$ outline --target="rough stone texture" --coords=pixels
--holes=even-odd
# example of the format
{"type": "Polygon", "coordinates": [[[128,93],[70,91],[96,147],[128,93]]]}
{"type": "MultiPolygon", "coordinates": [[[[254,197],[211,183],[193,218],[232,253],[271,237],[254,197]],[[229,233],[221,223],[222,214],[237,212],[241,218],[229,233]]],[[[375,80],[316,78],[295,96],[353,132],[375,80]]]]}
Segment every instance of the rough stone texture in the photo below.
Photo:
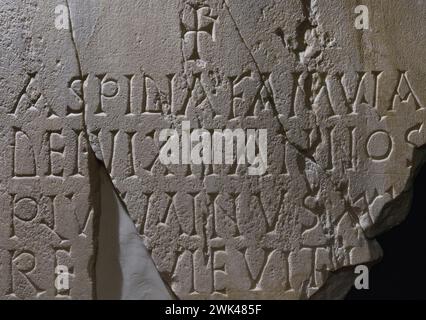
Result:
{"type": "Polygon", "coordinates": [[[72,36],[69,31],[59,32],[55,28],[52,12],[52,1],[19,1],[1,0],[0,5],[0,149],[0,297],[4,299],[21,299],[38,298],[43,299],[64,298],[93,299],[93,273],[94,259],[93,240],[94,200],[96,193],[90,189],[89,162],[88,144],[83,123],[84,105],[81,98],[82,90],[81,74],[72,36]],[[70,290],[56,290],[55,283],[57,266],[66,266],[70,274],[70,290]]]}
{"type": "Polygon", "coordinates": [[[2,37],[1,42],[2,76],[1,155],[5,165],[1,165],[2,200],[0,246],[2,253],[0,267],[18,275],[12,278],[1,273],[1,296],[35,297],[42,290],[51,298],[52,257],[57,247],[66,252],[74,266],[74,285],[69,294],[77,299],[91,296],[91,278],[87,273],[92,251],[92,212],[85,140],[88,134],[91,148],[107,169],[160,274],[179,299],[240,298],[302,299],[313,297],[341,297],[351,283],[351,266],[378,260],[382,252],[373,237],[400,222],[409,208],[411,183],[416,169],[423,161],[418,149],[426,143],[425,118],[425,66],[420,60],[426,53],[424,20],[426,7],[421,1],[364,1],[370,10],[370,30],[355,30],[353,10],[359,1],[187,0],[117,1],[69,0],[71,31],[58,31],[46,23],[56,1],[30,1],[18,5],[16,1],[2,1],[2,37]],[[247,176],[247,167],[240,165],[163,165],[157,156],[164,145],[158,140],[161,128],[180,128],[184,120],[190,120],[192,128],[217,129],[268,129],[268,170],[261,176],[247,176]],[[27,266],[32,260],[49,261],[50,265],[27,266]],[[45,208],[61,208],[53,218],[45,208]],[[51,142],[47,152],[42,148],[45,137],[51,142]],[[29,231],[42,229],[53,238],[29,231]],[[74,215],[66,210],[74,204],[74,215]]]}

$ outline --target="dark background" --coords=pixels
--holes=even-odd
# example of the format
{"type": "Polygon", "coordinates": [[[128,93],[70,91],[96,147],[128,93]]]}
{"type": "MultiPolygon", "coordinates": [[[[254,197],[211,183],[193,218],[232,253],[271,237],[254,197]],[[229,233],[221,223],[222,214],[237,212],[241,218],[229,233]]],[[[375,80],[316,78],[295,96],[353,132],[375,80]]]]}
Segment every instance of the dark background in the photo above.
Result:
{"type": "Polygon", "coordinates": [[[426,164],[421,170],[415,181],[413,204],[407,219],[400,225],[385,233],[377,238],[383,250],[384,254],[383,260],[370,269],[370,290],[358,290],[353,287],[347,297],[348,300],[371,299],[426,299],[426,190],[426,164]]]}

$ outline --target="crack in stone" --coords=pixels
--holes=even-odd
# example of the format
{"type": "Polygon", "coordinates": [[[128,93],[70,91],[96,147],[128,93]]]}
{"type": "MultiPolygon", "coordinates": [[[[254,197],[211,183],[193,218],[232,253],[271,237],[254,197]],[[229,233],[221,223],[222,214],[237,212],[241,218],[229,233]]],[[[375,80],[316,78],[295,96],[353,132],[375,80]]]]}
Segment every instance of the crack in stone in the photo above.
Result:
{"type": "MultiPolygon", "coordinates": [[[[307,151],[302,150],[288,139],[286,131],[283,124],[279,118],[279,113],[273,99],[270,100],[271,106],[274,117],[276,117],[280,125],[281,129],[280,133],[282,133],[288,144],[307,161],[309,161],[320,173],[324,175],[330,185],[335,190],[341,193],[342,198],[348,205],[350,202],[348,196],[338,185],[332,178],[331,174],[318,164],[314,156],[305,153],[307,151]]],[[[260,67],[253,53],[248,44],[245,40],[239,27],[235,19],[232,14],[227,0],[225,0],[224,5],[242,43],[245,47],[260,78],[260,81],[271,98],[273,97],[273,93],[270,87],[266,83],[261,71],[260,67]]],[[[301,0],[305,19],[299,24],[298,28],[300,28],[297,33],[301,41],[304,41],[303,37],[307,30],[318,27],[313,16],[312,1],[310,0],[301,0]]],[[[78,67],[81,77],[83,77],[83,74],[78,50],[74,35],[71,14],[70,15],[70,20],[71,38],[75,51],[78,67]]],[[[128,215],[129,211],[127,205],[121,196],[115,185],[113,183],[113,187],[128,215]]],[[[349,217],[357,223],[359,223],[359,218],[348,209],[349,217]]],[[[303,45],[306,49],[307,43],[305,42],[301,44],[298,40],[298,49],[303,49],[298,53],[304,53],[303,45]]],[[[184,64],[185,60],[181,43],[182,64],[184,64]]],[[[85,122],[86,118],[84,116],[84,127],[86,131],[86,135],[89,133],[85,122]]],[[[362,231],[366,239],[372,239],[366,236],[366,231],[361,228],[362,231]]],[[[92,146],[89,142],[89,147],[92,153],[93,151],[92,146]]],[[[86,115],[86,104],[84,104],[84,112],[86,115]]],[[[103,161],[101,166],[105,168],[103,161]]],[[[66,0],[68,7],[69,9],[68,0],[66,0]]],[[[168,282],[164,281],[167,287],[168,282]]],[[[323,287],[326,287],[324,283],[323,287]]]]}
{"type": "MultiPolygon", "coordinates": [[[[119,191],[114,183],[114,181],[108,171],[104,161],[99,158],[95,165],[99,168],[103,168],[107,173],[110,180],[113,191],[117,196],[118,201],[120,202],[127,214],[130,218],[130,212],[128,208],[127,204],[122,197],[119,191]]],[[[77,62],[78,70],[81,78],[83,81],[83,71],[81,66],[80,57],[77,45],[75,40],[74,31],[72,20],[71,11],[68,0],[66,0],[66,5],[68,9],[69,13],[69,18],[71,38],[73,45],[77,62]]],[[[87,141],[88,151],[90,153],[97,159],[95,150],[92,148],[92,144],[89,137],[89,130],[86,124],[86,117],[87,107],[84,96],[84,89],[82,98],[83,102],[83,129],[85,133],[85,137],[87,141]]],[[[173,299],[177,300],[177,297],[169,285],[169,283],[163,279],[161,274],[158,273],[163,282],[166,289],[173,299]]],[[[94,294],[94,298],[96,298],[96,290],[93,290],[94,294]]],[[[143,241],[142,237],[139,236],[142,242],[143,241]]],[[[94,280],[94,286],[97,284],[94,280]]]]}
{"type": "MultiPolygon", "coordinates": [[[[69,20],[70,34],[72,43],[74,48],[74,52],[76,57],[78,70],[79,70],[80,77],[83,78],[83,74],[81,65],[79,53],[76,43],[74,35],[74,31],[73,24],[72,20],[71,9],[69,5],[69,1],[67,0],[66,1],[66,5],[68,9],[69,20]]],[[[83,96],[83,103],[84,101],[84,94],[83,96]]]]}
{"type": "MultiPolygon", "coordinates": [[[[331,222],[328,219],[327,212],[329,210],[332,214],[334,210],[339,211],[341,209],[341,212],[348,213],[349,216],[354,221],[358,222],[363,220],[358,217],[358,213],[367,213],[371,215],[370,209],[368,207],[371,201],[364,196],[367,192],[362,190],[359,193],[364,192],[363,196],[353,196],[350,194],[350,177],[349,177],[350,170],[344,161],[338,168],[337,176],[342,178],[343,182],[335,179],[335,170],[327,170],[328,167],[321,162],[321,154],[316,152],[317,148],[316,144],[311,147],[306,148],[304,145],[297,144],[298,138],[291,133],[291,129],[287,129],[286,120],[281,121],[285,116],[285,112],[282,113],[281,107],[286,108],[278,101],[274,101],[275,87],[269,82],[270,73],[261,73],[261,68],[269,69],[269,67],[265,67],[262,61],[262,57],[259,56],[255,46],[259,43],[253,44],[257,37],[254,40],[251,33],[254,31],[244,28],[244,15],[240,15],[238,6],[234,7],[234,4],[230,0],[222,0],[223,8],[225,12],[222,14],[229,15],[229,22],[232,26],[230,32],[234,32],[235,39],[238,41],[238,35],[245,48],[242,48],[243,51],[247,50],[250,57],[247,55],[247,61],[255,74],[256,72],[256,85],[258,86],[262,84],[269,96],[267,99],[270,105],[267,108],[268,118],[273,117],[272,127],[275,134],[285,139],[284,143],[280,138],[278,143],[284,144],[284,147],[291,150],[291,162],[296,164],[287,171],[294,171],[300,180],[304,180],[308,184],[305,187],[303,181],[300,184],[302,186],[302,191],[298,193],[299,184],[298,178],[297,181],[292,181],[290,175],[290,184],[294,184],[297,195],[303,197],[302,199],[297,198],[297,202],[291,203],[291,206],[284,207],[282,205],[286,199],[278,199],[278,207],[267,207],[263,205],[263,200],[261,197],[263,195],[258,193],[253,195],[256,197],[256,203],[253,206],[260,206],[256,210],[259,211],[260,219],[265,221],[265,233],[268,233],[273,230],[271,227],[274,224],[276,227],[277,221],[269,222],[266,213],[270,208],[276,212],[271,212],[276,216],[282,210],[285,214],[289,213],[291,219],[282,220],[285,227],[289,226],[288,228],[277,229],[277,233],[292,233],[293,222],[295,224],[300,222],[301,230],[301,246],[294,249],[292,248],[286,253],[279,256],[288,263],[288,267],[299,266],[290,262],[290,253],[296,252],[296,250],[305,249],[305,247],[311,250],[309,263],[315,267],[319,266],[321,268],[311,269],[321,272],[320,282],[317,282],[315,278],[309,278],[309,281],[305,281],[299,287],[290,282],[293,276],[286,268],[285,273],[287,283],[282,288],[284,292],[293,289],[301,290],[300,299],[315,298],[315,295],[319,296],[319,290],[311,297],[313,291],[308,291],[313,289],[317,290],[318,288],[328,290],[332,286],[330,283],[334,275],[338,276],[348,271],[348,275],[354,276],[351,265],[358,263],[346,260],[346,253],[343,250],[352,250],[352,248],[367,247],[370,241],[358,244],[341,244],[345,238],[336,231],[338,227],[334,228],[334,222],[331,222]],[[303,244],[303,232],[309,229],[313,229],[309,223],[304,224],[304,221],[298,220],[298,211],[290,212],[300,204],[301,207],[306,206],[313,214],[324,215],[327,221],[318,219],[318,224],[322,224],[323,232],[326,238],[325,249],[329,250],[328,253],[331,263],[323,266],[318,265],[316,261],[313,261],[313,253],[320,248],[312,244],[303,244]],[[309,204],[305,202],[307,196],[311,196],[313,207],[309,207],[309,204]],[[338,206],[340,206],[340,202],[344,202],[344,208],[336,208],[335,205],[339,201],[338,206]],[[357,200],[364,200],[364,203],[361,203],[357,212],[357,200]],[[231,13],[231,8],[228,4],[232,4],[232,9],[235,15],[235,20],[231,13]],[[326,207],[324,203],[329,202],[330,207],[326,207]],[[313,202],[317,201],[319,204],[313,202]],[[288,139],[289,136],[292,140],[288,139]]],[[[95,191],[97,184],[92,182],[92,177],[94,182],[99,177],[99,172],[96,172],[100,167],[106,176],[111,187],[111,192],[115,192],[118,200],[122,205],[128,216],[134,212],[132,206],[133,206],[132,197],[127,197],[129,190],[127,190],[126,181],[120,181],[120,174],[112,174],[111,170],[107,170],[108,165],[102,160],[102,157],[98,157],[99,161],[95,161],[95,157],[102,153],[102,149],[94,142],[90,140],[93,138],[93,135],[98,133],[97,127],[93,129],[91,124],[91,109],[88,99],[90,98],[84,94],[84,91],[89,94],[88,86],[93,71],[92,68],[86,65],[86,69],[84,74],[82,65],[84,66],[86,61],[85,56],[87,48],[83,49],[84,44],[91,40],[96,33],[97,25],[99,21],[97,19],[88,38],[85,36],[85,25],[81,25],[80,16],[82,12],[77,4],[68,0],[65,1],[69,16],[69,29],[68,32],[65,32],[67,50],[75,51],[64,55],[72,58],[68,61],[67,66],[70,67],[73,75],[72,81],[81,81],[80,85],[84,95],[79,94],[77,96],[81,98],[82,105],[79,105],[78,118],[78,130],[84,131],[83,136],[86,139],[87,147],[83,145],[84,153],[86,153],[86,148],[89,159],[87,162],[89,174],[85,174],[85,183],[89,180],[89,194],[85,194],[90,202],[88,204],[90,211],[87,220],[93,216],[96,219],[97,213],[101,213],[98,211],[100,199],[95,191]],[[73,7],[73,16],[71,15],[70,5],[73,7]],[[80,75],[77,79],[75,77],[77,73],[80,75]],[[73,56],[75,57],[76,62],[73,62],[73,56]],[[121,185],[117,181],[124,183],[121,185]],[[124,192],[122,186],[125,185],[124,192]],[[80,57],[80,52],[83,55],[80,57]],[[73,22],[77,23],[74,25],[73,22]]],[[[313,41],[324,39],[320,37],[328,35],[322,29],[324,26],[323,21],[320,24],[318,23],[319,15],[318,14],[318,0],[299,0],[296,4],[302,5],[301,10],[299,6],[298,18],[289,42],[287,40],[282,29],[280,28],[274,31],[283,40],[283,43],[289,51],[296,55],[294,61],[289,62],[299,64],[296,68],[303,69],[303,72],[310,72],[311,67],[316,71],[317,68],[322,65],[321,56],[325,52],[325,48],[321,42],[319,47],[311,43],[313,41]],[[309,51],[311,45],[316,51],[317,54],[311,55],[309,51]]],[[[390,217],[400,219],[405,211],[396,206],[404,202],[404,198],[410,193],[411,190],[408,190],[413,186],[413,179],[417,175],[416,167],[420,163],[416,161],[418,152],[425,149],[419,147],[424,141],[420,142],[417,140],[417,144],[411,141],[408,134],[416,131],[416,139],[421,138],[421,125],[420,124],[411,127],[404,132],[405,137],[400,136],[401,140],[397,141],[410,144],[413,148],[404,154],[407,158],[413,156],[413,159],[407,159],[406,167],[403,169],[412,168],[407,171],[411,174],[408,180],[402,180],[401,184],[404,183],[405,187],[408,188],[399,192],[399,196],[393,185],[391,189],[385,190],[382,192],[376,186],[381,186],[380,180],[378,182],[374,181],[373,186],[369,186],[369,179],[374,179],[375,172],[371,170],[372,177],[368,177],[364,180],[363,176],[359,182],[362,189],[363,185],[376,188],[371,198],[374,200],[380,195],[379,192],[389,195],[394,198],[390,201],[386,198],[386,201],[389,201],[379,212],[378,217],[386,221],[388,213],[386,211],[388,209],[396,212],[391,212],[390,217]]],[[[213,196],[199,199],[203,201],[202,214],[210,217],[210,213],[213,218],[215,213],[215,206],[222,206],[223,203],[232,203],[232,210],[234,213],[238,212],[238,203],[240,202],[239,198],[237,203],[237,197],[235,193],[229,193],[230,200],[218,201],[216,202],[218,193],[212,194],[213,196]]],[[[198,221],[192,222],[192,228],[196,231],[191,233],[189,231],[187,234],[189,236],[203,234],[203,244],[199,246],[202,248],[203,257],[210,259],[211,254],[213,260],[215,252],[209,247],[208,239],[211,239],[218,235],[214,233],[217,231],[218,226],[213,224],[213,232],[209,233],[207,227],[209,227],[209,221],[200,219],[202,227],[207,228],[199,233],[195,224],[198,221]]],[[[93,282],[90,284],[92,286],[92,296],[96,297],[96,272],[91,269],[96,265],[96,223],[93,224],[94,235],[91,236],[94,250],[91,251],[88,262],[85,265],[86,272],[88,272],[90,281],[93,282]],[[95,279],[90,279],[92,275],[95,279]]],[[[251,289],[256,289],[256,284],[260,281],[263,272],[267,271],[265,263],[260,271],[257,271],[257,276],[253,276],[256,273],[252,271],[252,265],[249,262],[254,258],[246,256],[244,260],[244,266],[248,271],[248,275],[251,276],[248,280],[251,289]]],[[[184,49],[185,38],[183,34],[180,44],[181,66],[184,72],[184,76],[192,71],[190,63],[186,64],[186,58],[184,49]]],[[[374,235],[369,238],[368,235],[371,230],[367,228],[364,231],[361,224],[359,224],[353,228],[359,231],[358,235],[363,235],[366,239],[374,239],[377,235],[374,235]]],[[[238,241],[245,236],[245,231],[241,228],[240,230],[238,224],[238,217],[234,219],[231,217],[232,223],[237,225],[237,229],[233,236],[238,237],[238,241]]],[[[264,255],[262,256],[268,260],[275,248],[268,243],[268,246],[262,247],[261,249],[264,250],[264,255]]],[[[174,292],[169,287],[175,280],[172,276],[166,277],[164,283],[172,295],[175,296],[174,292]]],[[[123,150],[115,149],[114,140],[111,150],[111,166],[113,166],[114,153],[128,152],[128,149],[123,150]]],[[[182,273],[184,278],[189,274],[185,270],[178,272],[176,267],[178,260],[174,261],[171,269],[174,270],[170,274],[173,275],[176,270],[176,275],[182,273]]],[[[383,223],[383,221],[371,219],[372,223],[393,226],[397,224],[394,221],[383,223]]],[[[399,166],[384,168],[384,174],[393,174],[392,171],[399,171],[399,166]]],[[[247,251],[249,245],[242,244],[243,249],[237,248],[242,254],[246,255],[247,252],[250,254],[250,251],[247,251]]],[[[289,238],[278,239],[283,241],[292,242],[296,234],[289,234],[289,238]]],[[[158,220],[160,224],[164,220],[166,225],[181,223],[171,220],[170,223],[164,218],[158,220]]],[[[105,120],[100,129],[98,130],[109,130],[109,123],[105,120]]],[[[321,124],[322,118],[314,114],[316,122],[314,125],[319,126],[321,124]]],[[[361,173],[370,174],[369,168],[360,168],[359,171],[361,173]]],[[[173,199],[173,194],[167,193],[167,202],[170,200],[170,203],[175,200],[173,199]]],[[[215,290],[215,293],[228,294],[227,287],[224,290],[215,290]]],[[[279,162],[286,160],[280,155],[284,153],[279,153],[276,159],[279,162]]],[[[42,288],[30,281],[30,284],[35,287],[36,290],[42,291],[42,288]]],[[[154,164],[150,165],[149,169],[153,174],[154,179],[157,173],[152,169],[154,164]]],[[[330,146],[330,149],[323,148],[333,156],[334,150],[330,146]]],[[[140,228],[139,237],[145,233],[145,228],[140,228]]],[[[321,135],[315,138],[315,144],[318,140],[321,142],[323,138],[321,135]]],[[[195,287],[193,282],[189,291],[195,292],[195,287]]],[[[351,223],[349,228],[346,225],[343,225],[342,228],[349,228],[352,231],[352,226],[355,224],[351,223]]],[[[356,160],[356,155],[351,154],[348,158],[356,160]]],[[[178,234],[180,236],[185,233],[182,227],[178,234]]],[[[313,277],[313,271],[307,271],[306,274],[313,277]]],[[[27,84],[22,91],[22,95],[26,94],[27,84]]],[[[313,89],[308,94],[308,90],[305,93],[305,96],[311,96],[313,89]]],[[[175,256],[181,257],[180,254],[183,252],[180,250],[174,250],[179,253],[175,256]]],[[[361,57],[365,54],[361,46],[360,52],[361,57]]],[[[212,280],[212,286],[215,286],[214,272],[212,280]]],[[[357,165],[353,165],[356,174],[358,173],[357,165]]],[[[196,193],[187,193],[192,197],[194,196],[194,201],[196,193]]],[[[153,201],[155,204],[163,199],[156,200],[155,198],[153,201]]],[[[303,119],[305,114],[296,115],[303,119]]],[[[80,145],[77,143],[77,157],[80,145]]],[[[305,265],[308,259],[301,260],[305,265]]],[[[198,3],[206,2],[202,0],[195,1],[198,3]]],[[[293,195],[293,191],[289,192],[289,197],[293,195]]],[[[171,239],[180,241],[180,237],[171,239]]],[[[201,185],[200,188],[206,187],[206,184],[201,185]]],[[[422,161],[426,160],[423,153],[422,161]]],[[[276,190],[283,194],[282,189],[276,190]]],[[[14,147],[17,147],[16,138],[14,147]]],[[[201,174],[204,179],[205,172],[201,174]]],[[[263,284],[258,288],[263,289],[263,284]]],[[[259,42],[262,45],[267,42],[259,42]]],[[[269,50],[269,47],[265,47],[265,50],[269,50]]],[[[160,110],[159,116],[163,116],[160,110]]],[[[145,136],[151,136],[151,132],[145,136]]],[[[142,152],[145,152],[145,148],[142,148],[142,152]]],[[[193,266],[197,266],[194,260],[193,266]]],[[[306,106],[311,107],[307,102],[306,106]]],[[[312,83],[307,84],[312,87],[312,83]]],[[[193,88],[188,88],[188,90],[193,90],[193,88]]],[[[173,213],[176,218],[177,213],[173,213]]],[[[66,119],[68,112],[65,113],[66,119]]],[[[87,222],[84,227],[86,230],[87,222]]],[[[362,61],[362,64],[365,64],[365,61],[362,61]]],[[[131,90],[131,81],[129,86],[131,90]]],[[[75,209],[73,213],[76,216],[75,209]]],[[[194,257],[191,254],[190,259],[194,257]]],[[[401,94],[398,93],[402,100],[401,94]]],[[[138,123],[141,127],[142,123],[138,123]]],[[[156,138],[152,135],[152,139],[156,138]]],[[[175,173],[171,169],[170,172],[175,173]]],[[[178,202],[180,198],[176,198],[178,202]]],[[[175,291],[179,293],[179,289],[175,291]]],[[[204,172],[204,167],[201,169],[204,172]]],[[[161,250],[165,247],[160,247],[161,250]]],[[[152,250],[150,255],[152,257],[152,250]]],[[[271,195],[272,198],[275,194],[271,195]]],[[[137,210],[142,208],[138,207],[137,210]]],[[[173,87],[171,91],[173,93],[173,87]]],[[[52,148],[53,152],[55,148],[52,148]]],[[[145,184],[141,182],[141,185],[145,184]]],[[[140,196],[136,195],[136,198],[140,196]]],[[[169,241],[169,245],[172,241],[169,241]]],[[[368,259],[364,257],[362,259],[368,259]]],[[[64,89],[67,90],[66,86],[64,89]]],[[[304,86],[302,89],[305,90],[304,86]]],[[[144,206],[142,209],[145,210],[144,206]]],[[[146,219],[146,216],[143,219],[146,219]]]]}
{"type": "MultiPolygon", "coordinates": [[[[284,137],[289,145],[295,149],[299,154],[314,165],[317,170],[325,176],[325,178],[335,191],[339,192],[347,207],[351,208],[347,193],[340,189],[336,182],[332,180],[332,175],[319,165],[314,157],[307,154],[288,139],[286,131],[278,116],[279,114],[276,108],[274,101],[271,102],[273,113],[277,117],[283,132],[284,137]]],[[[273,96],[269,90],[268,86],[266,86],[259,66],[247,43],[242,35],[240,30],[230,10],[227,0],[224,0],[224,6],[226,9],[242,42],[246,48],[251,57],[263,84],[269,95],[273,98],[273,96]]],[[[315,28],[311,21],[312,5],[311,0],[306,3],[304,0],[300,0],[304,8],[305,15],[309,22],[309,24],[315,28]],[[310,16],[306,16],[307,12],[310,16]]],[[[349,217],[354,223],[358,225],[365,238],[371,241],[375,241],[366,237],[366,231],[360,227],[359,218],[350,210],[348,210],[349,217]]],[[[322,286],[322,290],[327,290],[330,279],[327,279],[322,286]]],[[[349,266],[344,266],[344,268],[349,268],[353,265],[349,264],[349,266]]],[[[338,273],[341,267],[333,271],[338,273]]]]}
{"type": "MultiPolygon", "coordinates": [[[[269,89],[264,80],[262,76],[262,73],[258,64],[248,45],[243,37],[241,32],[233,16],[230,11],[230,9],[227,3],[227,0],[225,0],[225,6],[230,17],[239,36],[246,49],[249,54],[260,77],[260,81],[270,97],[273,97],[273,93],[269,89]]],[[[297,150],[297,151],[317,165],[316,160],[310,156],[305,154],[287,138],[287,135],[284,127],[279,119],[279,115],[273,98],[270,102],[272,106],[272,110],[274,114],[277,118],[279,122],[285,138],[287,142],[297,150]]]]}
{"type": "MultiPolygon", "coordinates": [[[[79,53],[76,41],[75,40],[74,29],[73,25],[71,12],[71,8],[69,4],[69,0],[65,0],[66,5],[68,9],[69,17],[69,21],[71,41],[73,45],[76,61],[77,59],[77,66],[79,74],[81,81],[83,81],[83,71],[82,67],[79,53]]],[[[81,98],[83,103],[83,107],[82,114],[83,112],[82,123],[83,129],[85,133],[85,137],[87,141],[88,152],[96,156],[96,151],[92,148],[92,144],[90,141],[90,135],[88,127],[86,123],[87,105],[85,100],[84,87],[84,82],[82,82],[82,88],[83,93],[81,98]]]]}
{"type": "MultiPolygon", "coordinates": [[[[271,102],[272,110],[279,123],[283,133],[284,137],[289,145],[293,147],[296,151],[315,165],[318,169],[320,171],[328,177],[330,182],[336,190],[340,192],[337,184],[331,179],[331,175],[327,172],[319,165],[314,157],[308,154],[302,150],[296,145],[287,137],[287,133],[282,123],[279,119],[279,114],[276,107],[274,100],[273,99],[269,102],[271,102]]],[[[224,5],[229,15],[240,38],[251,58],[259,75],[263,85],[265,89],[272,98],[273,96],[273,94],[266,85],[264,80],[259,66],[247,43],[242,35],[240,30],[236,21],[231,13],[230,8],[228,4],[228,0],[224,0],[224,5]]],[[[301,0],[303,5],[306,6],[307,4],[302,0],[301,0]]],[[[309,0],[309,8],[310,8],[312,2],[309,0]]],[[[309,13],[311,9],[310,9],[306,9],[309,13]]]]}
{"type": "MultiPolygon", "coordinates": [[[[81,64],[80,57],[76,41],[75,40],[73,24],[72,20],[71,9],[68,0],[65,0],[66,6],[68,10],[69,19],[70,37],[73,46],[79,75],[81,79],[82,83],[82,93],[83,93],[81,98],[83,103],[82,118],[82,127],[84,135],[86,142],[87,150],[89,157],[88,169],[89,173],[90,186],[91,194],[95,194],[92,191],[92,179],[95,179],[96,183],[98,182],[98,176],[91,173],[100,165],[99,162],[90,160],[89,158],[96,159],[95,152],[92,147],[89,136],[89,131],[86,122],[86,111],[87,106],[85,101],[83,72],[81,64]],[[94,168],[91,166],[95,166],[94,168]]],[[[92,269],[90,272],[92,279],[92,285],[93,289],[92,292],[93,299],[97,299],[96,284],[96,261],[97,259],[96,248],[92,256],[90,265],[92,269]]],[[[91,208],[93,211],[94,221],[96,221],[97,210],[99,210],[100,203],[95,202],[95,204],[91,204],[91,208]]],[[[94,228],[94,233],[95,249],[97,245],[96,242],[97,241],[96,236],[97,232],[95,223],[94,228]]]]}

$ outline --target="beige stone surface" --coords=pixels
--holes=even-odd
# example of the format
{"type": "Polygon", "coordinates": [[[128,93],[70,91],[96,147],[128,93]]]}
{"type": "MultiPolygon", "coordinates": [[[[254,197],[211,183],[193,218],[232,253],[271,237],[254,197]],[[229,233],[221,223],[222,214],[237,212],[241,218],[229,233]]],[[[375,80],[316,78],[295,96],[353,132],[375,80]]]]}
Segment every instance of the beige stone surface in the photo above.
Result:
{"type": "Polygon", "coordinates": [[[179,299],[271,299],[342,298],[351,284],[351,267],[377,261],[382,253],[374,237],[402,221],[409,209],[412,178],[424,159],[421,148],[425,143],[426,67],[422,60],[426,52],[424,19],[426,11],[423,1],[368,1],[370,29],[358,30],[354,27],[356,0],[295,1],[253,0],[121,1],[67,0],[71,23],[69,30],[55,30],[54,1],[30,1],[23,3],[1,0],[1,14],[0,123],[0,199],[2,206],[0,213],[0,296],[6,298],[92,297],[93,220],[97,202],[97,181],[88,171],[92,154],[102,162],[166,284],[179,299]],[[162,129],[181,129],[184,121],[191,122],[191,129],[217,130],[230,129],[267,129],[267,170],[259,175],[249,175],[248,166],[236,163],[229,165],[194,164],[163,165],[158,154],[167,146],[159,140],[162,129]],[[56,293],[53,287],[54,267],[61,260],[72,269],[72,289],[56,293]]]}
{"type": "Polygon", "coordinates": [[[71,31],[58,32],[54,25],[54,1],[5,1],[0,2],[0,218],[0,298],[5,299],[67,299],[93,299],[94,238],[93,229],[96,192],[93,188],[97,183],[90,181],[89,168],[90,159],[86,131],[84,127],[81,72],[71,31]],[[55,286],[56,274],[67,271],[69,283],[55,286]]]}

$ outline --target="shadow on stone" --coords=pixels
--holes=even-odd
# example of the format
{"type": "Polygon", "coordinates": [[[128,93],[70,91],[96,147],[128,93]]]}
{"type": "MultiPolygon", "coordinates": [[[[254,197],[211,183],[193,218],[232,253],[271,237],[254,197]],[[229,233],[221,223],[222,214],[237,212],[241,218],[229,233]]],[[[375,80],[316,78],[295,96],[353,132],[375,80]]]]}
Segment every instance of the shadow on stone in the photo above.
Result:
{"type": "Polygon", "coordinates": [[[414,187],[414,194],[412,207],[405,221],[400,225],[378,237],[377,239],[383,249],[384,255],[383,259],[370,270],[370,290],[356,290],[354,287],[347,296],[347,300],[370,299],[426,299],[424,289],[426,285],[426,212],[426,164],[420,171],[415,180],[414,187]]]}
{"type": "Polygon", "coordinates": [[[101,197],[98,245],[96,267],[96,284],[97,298],[103,300],[116,299],[120,299],[121,295],[121,289],[123,284],[122,273],[118,257],[119,257],[119,210],[114,189],[103,167],[99,172],[100,176],[101,192],[101,197]]]}
{"type": "Polygon", "coordinates": [[[99,300],[122,299],[137,300],[170,299],[169,293],[159,275],[145,246],[128,214],[126,209],[120,200],[105,169],[101,166],[100,172],[101,194],[99,241],[96,269],[97,296],[99,300]]]}

